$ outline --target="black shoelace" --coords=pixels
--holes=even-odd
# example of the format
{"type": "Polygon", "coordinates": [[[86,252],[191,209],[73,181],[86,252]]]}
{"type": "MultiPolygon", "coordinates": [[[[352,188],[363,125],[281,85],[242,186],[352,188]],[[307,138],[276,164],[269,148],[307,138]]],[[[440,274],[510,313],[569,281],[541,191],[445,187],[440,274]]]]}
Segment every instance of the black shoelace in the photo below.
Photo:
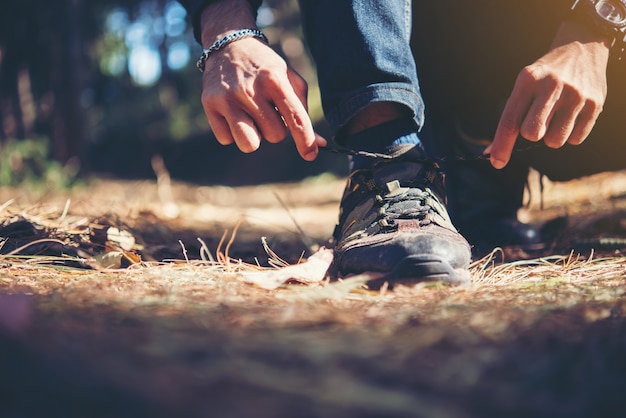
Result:
{"type": "MultiPolygon", "coordinates": [[[[385,160],[398,159],[402,159],[402,155],[398,156],[392,156],[387,154],[358,150],[354,150],[341,147],[334,145],[329,145],[318,149],[322,151],[330,153],[362,157],[385,160]]],[[[470,161],[489,160],[490,156],[488,155],[454,155],[429,158],[415,158],[414,156],[410,157],[411,160],[419,163],[432,164],[445,163],[449,162],[470,161]]],[[[517,147],[514,149],[513,153],[517,154],[541,147],[541,144],[526,144],[528,145],[517,147]]]]}

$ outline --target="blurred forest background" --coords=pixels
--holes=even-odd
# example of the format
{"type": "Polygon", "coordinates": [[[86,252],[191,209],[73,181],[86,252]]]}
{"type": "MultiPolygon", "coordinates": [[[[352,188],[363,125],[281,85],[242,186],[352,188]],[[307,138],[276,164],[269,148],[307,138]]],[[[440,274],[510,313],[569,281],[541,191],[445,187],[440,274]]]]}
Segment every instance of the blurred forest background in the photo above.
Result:
{"type": "MultiPolygon", "coordinates": [[[[228,184],[232,185],[295,180],[329,171],[344,175],[345,163],[344,157],[324,154],[314,163],[306,163],[298,157],[292,140],[275,145],[264,143],[258,153],[242,154],[234,146],[222,147],[213,137],[200,105],[200,74],[194,66],[202,48],[194,41],[186,10],[175,0],[9,0],[0,14],[0,185],[15,185],[27,181],[42,181],[55,186],[70,184],[77,179],[98,176],[135,179],[155,177],[151,164],[153,156],[162,156],[173,178],[203,184],[228,184]]],[[[323,135],[327,134],[320,106],[314,69],[302,41],[297,0],[266,0],[259,11],[258,22],[268,36],[272,45],[310,83],[309,106],[318,131],[323,135]]]]}

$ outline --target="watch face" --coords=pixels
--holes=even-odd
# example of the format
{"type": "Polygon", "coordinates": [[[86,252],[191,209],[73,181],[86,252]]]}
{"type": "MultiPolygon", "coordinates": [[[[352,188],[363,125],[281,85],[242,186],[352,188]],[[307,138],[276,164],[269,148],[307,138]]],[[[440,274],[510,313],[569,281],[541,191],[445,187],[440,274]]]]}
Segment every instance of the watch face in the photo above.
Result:
{"type": "Polygon", "coordinates": [[[599,0],[595,5],[596,10],[598,15],[611,24],[617,26],[622,26],[626,25],[626,6],[619,0],[599,0]]]}

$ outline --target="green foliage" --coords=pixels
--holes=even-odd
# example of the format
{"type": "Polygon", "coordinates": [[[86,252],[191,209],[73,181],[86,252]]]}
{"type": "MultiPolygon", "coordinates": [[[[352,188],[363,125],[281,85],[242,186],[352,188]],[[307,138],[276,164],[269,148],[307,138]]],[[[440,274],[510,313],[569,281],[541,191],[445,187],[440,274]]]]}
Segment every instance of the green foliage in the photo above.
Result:
{"type": "MultiPolygon", "coordinates": [[[[190,158],[176,157],[185,154],[194,154],[205,142],[216,143],[201,104],[201,76],[194,64],[202,48],[194,40],[188,18],[175,0],[125,0],[59,1],[22,0],[0,13],[0,84],[4,86],[0,100],[0,138],[14,138],[21,141],[31,138],[49,138],[56,145],[54,155],[48,152],[41,141],[7,142],[0,158],[0,185],[19,184],[25,181],[48,182],[62,185],[72,181],[72,175],[61,165],[45,161],[45,156],[63,163],[81,158],[82,174],[106,173],[114,176],[151,177],[150,155],[155,154],[173,155],[167,166],[175,176],[196,181],[217,181],[213,175],[196,175],[195,167],[189,164],[190,158]],[[37,31],[27,30],[36,21],[37,31]],[[144,72],[153,77],[138,77],[144,72]]],[[[266,0],[261,10],[265,17],[263,29],[268,34],[273,48],[287,60],[309,83],[309,111],[318,131],[325,136],[322,111],[314,67],[301,40],[302,36],[297,0],[266,0]]],[[[266,160],[273,159],[281,164],[266,164],[263,169],[276,179],[292,176],[301,165],[289,162],[298,158],[294,146],[288,157],[282,155],[282,148],[266,146],[266,160]]],[[[239,154],[220,148],[205,161],[216,162],[223,158],[240,158],[239,154]]],[[[317,170],[325,169],[316,161],[317,170]]]]}
{"type": "Polygon", "coordinates": [[[92,58],[98,62],[101,73],[107,76],[117,76],[123,71],[126,64],[126,56],[129,51],[122,38],[109,33],[104,33],[95,43],[95,47],[94,49],[96,56],[92,58]]]}
{"type": "Polygon", "coordinates": [[[46,138],[37,138],[22,140],[9,140],[0,145],[0,186],[21,186],[26,185],[38,187],[67,188],[75,182],[78,172],[78,168],[70,163],[64,166],[49,157],[49,145],[50,141],[46,138]]]}

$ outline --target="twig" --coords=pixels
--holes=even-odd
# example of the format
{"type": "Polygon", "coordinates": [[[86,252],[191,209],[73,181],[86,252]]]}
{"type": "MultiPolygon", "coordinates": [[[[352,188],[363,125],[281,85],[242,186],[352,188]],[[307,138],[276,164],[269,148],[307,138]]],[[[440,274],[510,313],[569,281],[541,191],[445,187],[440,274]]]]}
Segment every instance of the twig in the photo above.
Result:
{"type": "Polygon", "coordinates": [[[268,262],[275,267],[285,267],[289,266],[289,263],[288,263],[277,255],[269,246],[267,243],[267,241],[266,237],[261,237],[262,245],[266,253],[268,254],[269,258],[268,262]]]}
{"type": "Polygon", "coordinates": [[[64,208],[64,209],[58,220],[58,222],[63,222],[63,221],[66,217],[68,213],[71,201],[72,200],[68,198],[66,201],[64,208]]]}
{"type": "Polygon", "coordinates": [[[10,199],[1,205],[0,206],[0,212],[4,211],[5,209],[13,203],[14,203],[15,199],[10,199]]]}
{"type": "Polygon", "coordinates": [[[224,255],[227,261],[226,266],[228,271],[230,264],[229,250],[234,242],[239,227],[241,223],[241,219],[239,219],[233,229],[230,239],[225,248],[225,252],[224,255]]]}
{"type": "Polygon", "coordinates": [[[208,257],[208,261],[212,262],[210,263],[215,263],[215,260],[212,255],[206,244],[202,239],[198,237],[197,240],[201,243],[200,254],[202,260],[206,262],[207,261],[206,257],[208,257]]]}
{"type": "Polygon", "coordinates": [[[224,229],[224,231],[219,242],[218,243],[216,250],[216,255],[218,259],[218,262],[223,263],[221,264],[227,265],[228,263],[226,259],[225,261],[225,257],[221,250],[222,245],[226,237],[228,231],[224,229]]]}
{"type": "Polygon", "coordinates": [[[28,243],[21,246],[11,251],[4,255],[7,256],[18,255],[20,252],[29,247],[36,244],[48,242],[61,244],[62,245],[66,245],[66,243],[57,239],[40,239],[28,243]]]}
{"type": "Polygon", "coordinates": [[[186,261],[188,263],[190,262],[188,257],[187,250],[182,240],[179,240],[179,244],[181,245],[183,254],[186,261]]]}
{"type": "Polygon", "coordinates": [[[286,212],[298,231],[300,238],[304,245],[308,248],[311,253],[315,252],[316,248],[315,247],[316,245],[311,238],[310,239],[300,226],[291,212],[289,208],[275,191],[273,193],[276,198],[286,212]]]}
{"type": "Polygon", "coordinates": [[[218,262],[224,265],[226,271],[230,271],[230,262],[229,251],[234,241],[239,227],[241,223],[241,219],[240,218],[234,227],[229,240],[224,249],[224,253],[221,252],[221,248],[227,236],[228,230],[224,230],[224,232],[218,244],[216,251],[216,255],[218,259],[218,262]]]}

